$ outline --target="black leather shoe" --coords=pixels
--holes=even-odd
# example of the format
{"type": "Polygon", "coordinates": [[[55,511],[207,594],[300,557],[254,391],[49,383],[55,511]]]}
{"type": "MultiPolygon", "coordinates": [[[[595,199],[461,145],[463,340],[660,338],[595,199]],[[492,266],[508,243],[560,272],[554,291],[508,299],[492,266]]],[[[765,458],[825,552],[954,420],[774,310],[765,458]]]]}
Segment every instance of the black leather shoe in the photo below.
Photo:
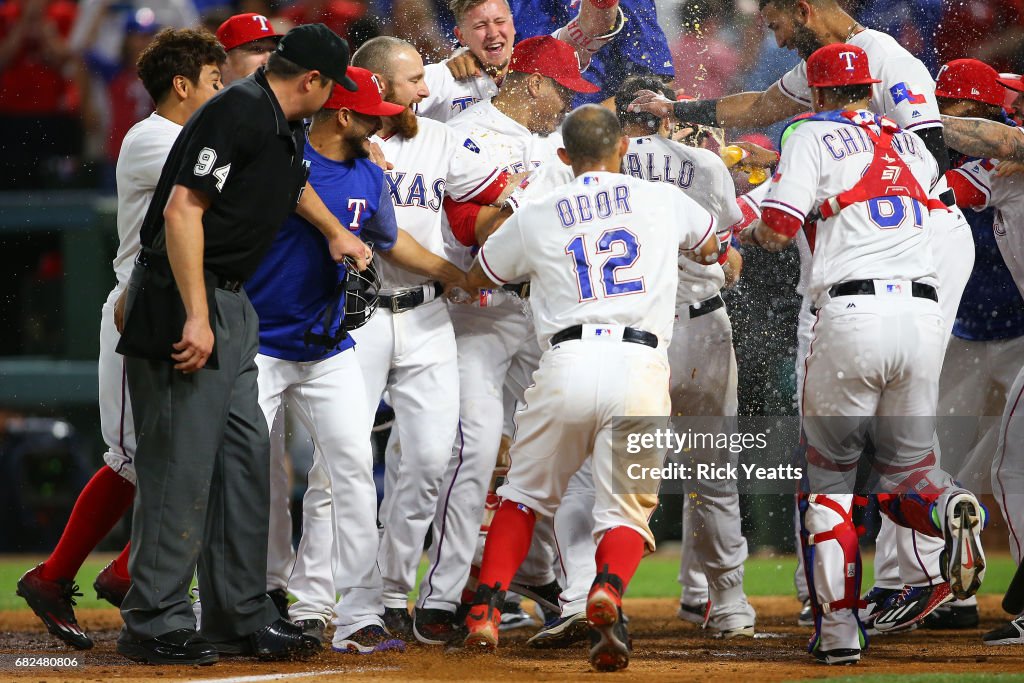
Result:
{"type": "Polygon", "coordinates": [[[264,661],[299,660],[309,659],[321,651],[322,645],[315,637],[303,633],[302,628],[286,620],[278,619],[245,638],[234,641],[216,643],[216,649],[222,654],[229,655],[254,656],[264,661]]]}
{"type": "Polygon", "coordinates": [[[192,665],[209,665],[217,662],[220,658],[216,647],[192,629],[179,629],[154,638],[141,640],[130,635],[126,629],[122,629],[116,645],[117,652],[131,660],[151,664],[192,665]]]}

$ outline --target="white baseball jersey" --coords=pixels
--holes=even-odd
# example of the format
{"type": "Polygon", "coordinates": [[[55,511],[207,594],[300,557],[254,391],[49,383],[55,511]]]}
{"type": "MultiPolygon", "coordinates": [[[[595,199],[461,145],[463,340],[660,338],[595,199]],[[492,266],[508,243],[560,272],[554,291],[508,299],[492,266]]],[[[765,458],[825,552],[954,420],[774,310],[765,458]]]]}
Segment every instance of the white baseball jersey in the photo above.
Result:
{"type": "MultiPolygon", "coordinates": [[[[426,249],[439,256],[445,255],[441,232],[443,199],[446,194],[459,201],[471,199],[492,183],[499,174],[498,169],[463,144],[457,133],[443,123],[420,117],[418,134],[412,138],[404,138],[396,134],[385,139],[376,136],[372,139],[380,145],[388,161],[394,165],[394,169],[386,172],[385,176],[394,206],[398,225],[426,249]]],[[[429,279],[402,269],[382,259],[377,263],[384,291],[418,286],[429,279]]]]}
{"type": "Polygon", "coordinates": [[[115,173],[118,195],[117,225],[119,240],[119,246],[113,265],[119,283],[124,285],[130,277],[136,256],[140,249],[140,228],[147,211],[168,154],[182,127],[154,112],[147,118],[134,125],[125,136],[120,150],[115,173]]]}
{"type": "Polygon", "coordinates": [[[498,92],[498,86],[491,77],[481,70],[479,76],[463,80],[456,80],[449,70],[446,61],[425,65],[424,80],[431,94],[415,106],[419,116],[443,122],[447,121],[478,102],[492,99],[498,92]]]}
{"type": "MultiPolygon", "coordinates": [[[[727,167],[718,155],[708,150],[687,146],[662,136],[646,136],[631,139],[629,148],[623,160],[623,169],[626,174],[646,180],[666,183],[679,189],[716,217],[720,239],[729,239],[731,227],[742,220],[742,214],[737,206],[735,186],[727,167]]],[[[680,255],[677,299],[678,305],[689,305],[701,302],[717,294],[725,284],[724,269],[718,264],[702,265],[680,255]]]]}
{"type": "Polygon", "coordinates": [[[528,276],[531,281],[531,304],[539,344],[545,349],[551,336],[571,325],[582,324],[630,326],[656,334],[663,349],[670,343],[675,312],[676,262],[678,250],[695,250],[715,235],[716,219],[689,198],[668,188],[617,173],[584,173],[573,182],[526,204],[488,238],[477,258],[489,278],[500,285],[528,276]]]}
{"type": "MultiPolygon", "coordinates": [[[[564,166],[557,156],[557,150],[561,145],[561,136],[555,133],[544,137],[531,133],[526,127],[499,111],[489,100],[471,107],[453,119],[449,123],[462,147],[479,155],[484,165],[494,166],[513,174],[533,169],[549,162],[564,166]]],[[[445,230],[446,257],[457,266],[467,269],[472,263],[472,252],[456,240],[449,230],[445,230]]]]}
{"type": "MultiPolygon", "coordinates": [[[[924,64],[888,34],[871,29],[866,29],[848,39],[847,43],[862,48],[867,55],[871,77],[882,81],[873,85],[869,109],[891,119],[905,130],[941,126],[941,120],[935,95],[935,83],[924,64]]],[[[781,91],[789,97],[810,109],[811,105],[811,93],[807,81],[806,61],[802,61],[784,75],[777,83],[781,91]]]]}
{"type": "MultiPolygon", "coordinates": [[[[911,280],[933,285],[937,284],[928,231],[930,218],[927,208],[908,198],[877,198],[851,205],[830,219],[820,220],[807,236],[812,253],[811,275],[808,284],[808,294],[815,303],[833,285],[850,280],[873,279],[911,280]]],[[[808,120],[799,124],[790,134],[784,145],[782,158],[761,207],[781,210],[804,223],[808,215],[828,199],[854,186],[873,159],[874,144],[859,126],[829,121],[808,120]]],[[[927,194],[938,179],[937,163],[920,138],[911,132],[903,131],[894,136],[893,146],[927,194]]]]}
{"type": "Polygon", "coordinates": [[[993,230],[1000,252],[1018,287],[1024,296],[1024,182],[1019,175],[995,177],[995,163],[990,160],[976,160],[953,171],[964,176],[981,191],[985,198],[985,204],[973,208],[980,210],[990,207],[995,209],[993,230]]]}

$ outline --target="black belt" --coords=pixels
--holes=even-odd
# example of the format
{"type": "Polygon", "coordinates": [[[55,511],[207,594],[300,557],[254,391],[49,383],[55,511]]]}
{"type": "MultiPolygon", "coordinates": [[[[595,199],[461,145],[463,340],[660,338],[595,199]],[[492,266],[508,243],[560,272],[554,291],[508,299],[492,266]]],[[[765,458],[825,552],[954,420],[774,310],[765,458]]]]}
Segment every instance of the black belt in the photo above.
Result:
{"type": "MultiPolygon", "coordinates": [[[[144,267],[165,268],[174,275],[170,268],[169,260],[165,255],[143,249],[136,258],[136,263],[144,267]]],[[[240,279],[231,279],[208,270],[204,270],[204,276],[212,279],[214,287],[236,293],[242,289],[245,281],[240,279]]]]}
{"type": "MultiPolygon", "coordinates": [[[[876,293],[874,280],[857,280],[840,283],[827,290],[830,297],[857,295],[872,295],[876,293]]],[[[937,290],[932,286],[916,282],[911,282],[911,297],[922,298],[938,302],[937,290]]],[[[819,309],[812,306],[811,311],[812,315],[816,314],[819,309]]]]}
{"type": "MultiPolygon", "coordinates": [[[[658,338],[654,334],[641,330],[627,327],[623,329],[622,341],[644,345],[653,348],[657,348],[658,344],[658,338]]],[[[583,330],[583,325],[575,325],[564,329],[552,336],[550,340],[551,347],[563,342],[571,340],[578,340],[582,338],[583,330]]]]}
{"type": "MultiPolygon", "coordinates": [[[[396,293],[391,295],[381,294],[378,298],[381,307],[394,313],[398,313],[413,309],[425,303],[426,299],[423,287],[421,286],[396,293]]],[[[444,288],[441,283],[436,281],[430,284],[434,287],[434,298],[440,298],[444,292],[444,288]]]]}
{"type": "Polygon", "coordinates": [[[522,283],[512,283],[503,285],[501,289],[507,292],[514,294],[520,298],[525,299],[529,298],[530,288],[530,282],[524,282],[522,283]]]}
{"type": "Polygon", "coordinates": [[[725,302],[719,293],[712,297],[697,304],[689,306],[689,318],[692,319],[708,314],[725,306],[725,302]]]}

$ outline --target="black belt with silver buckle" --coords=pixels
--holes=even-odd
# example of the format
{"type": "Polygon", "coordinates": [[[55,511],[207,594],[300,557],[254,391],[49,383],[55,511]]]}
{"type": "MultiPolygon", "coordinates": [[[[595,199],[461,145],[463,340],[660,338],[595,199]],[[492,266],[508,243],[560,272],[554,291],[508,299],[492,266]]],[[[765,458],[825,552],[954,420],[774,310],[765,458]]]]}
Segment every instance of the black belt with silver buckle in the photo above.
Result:
{"type": "MultiPolygon", "coordinates": [[[[657,348],[658,344],[658,339],[656,335],[642,330],[627,327],[623,329],[622,341],[644,345],[653,348],[657,348]]],[[[582,338],[583,329],[583,325],[575,325],[564,329],[552,336],[550,340],[551,347],[563,342],[573,340],[578,340],[582,338]]]]}
{"type": "Polygon", "coordinates": [[[725,306],[725,302],[719,293],[712,297],[689,307],[689,318],[692,319],[708,314],[725,306]]]}
{"type": "MultiPolygon", "coordinates": [[[[857,280],[844,282],[833,286],[827,291],[830,297],[857,295],[872,295],[876,293],[874,280],[857,280]]],[[[922,298],[938,302],[937,291],[933,286],[916,282],[911,282],[911,297],[922,298]]],[[[813,306],[810,311],[813,316],[819,309],[813,306]]]]}
{"type": "MultiPolygon", "coordinates": [[[[139,252],[136,258],[136,263],[146,268],[154,267],[158,269],[165,268],[170,272],[170,266],[169,261],[166,255],[144,249],[139,252]]],[[[245,281],[240,279],[229,279],[214,272],[208,270],[204,270],[204,276],[212,278],[214,287],[235,293],[239,292],[243,287],[245,281]]]]}
{"type": "Polygon", "coordinates": [[[529,298],[530,288],[530,282],[525,282],[521,283],[504,284],[501,289],[517,296],[522,299],[526,299],[529,298]]]}
{"type": "MultiPolygon", "coordinates": [[[[394,313],[398,313],[413,309],[425,303],[426,299],[423,287],[418,287],[399,292],[391,295],[380,294],[378,298],[381,307],[394,313]]],[[[439,282],[435,282],[431,283],[434,289],[435,299],[441,297],[444,291],[443,285],[439,282]]]]}

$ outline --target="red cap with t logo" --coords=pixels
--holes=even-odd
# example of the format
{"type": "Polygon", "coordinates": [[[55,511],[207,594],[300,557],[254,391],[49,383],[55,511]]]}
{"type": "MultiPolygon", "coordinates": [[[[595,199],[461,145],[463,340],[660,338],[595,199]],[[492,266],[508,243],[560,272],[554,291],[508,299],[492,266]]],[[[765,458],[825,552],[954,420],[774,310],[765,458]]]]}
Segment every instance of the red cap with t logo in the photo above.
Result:
{"type": "Polygon", "coordinates": [[[373,116],[394,116],[400,114],[405,108],[393,103],[384,102],[382,96],[382,87],[376,75],[365,69],[357,67],[347,67],[346,75],[358,86],[354,92],[335,85],[331,96],[325,104],[323,108],[332,110],[347,109],[361,114],[373,116]]]}
{"type": "Polygon", "coordinates": [[[1005,90],[999,81],[999,74],[990,66],[976,59],[958,59],[949,62],[941,67],[937,79],[935,93],[937,97],[975,101],[995,106],[1001,106],[1005,97],[1005,90]]]}
{"type": "Polygon", "coordinates": [[[522,41],[514,46],[512,58],[509,63],[509,71],[530,74],[536,73],[551,78],[561,85],[576,92],[585,93],[597,93],[601,89],[581,76],[579,59],[574,48],[567,43],[549,36],[537,36],[522,41]]]}
{"type": "Polygon", "coordinates": [[[828,45],[817,50],[806,60],[808,85],[812,87],[838,87],[852,85],[865,85],[882,82],[871,77],[867,56],[863,49],[853,45],[842,43],[828,45]]]}
{"type": "Polygon", "coordinates": [[[225,50],[231,50],[246,43],[265,38],[280,38],[281,34],[277,33],[266,16],[254,13],[245,13],[232,16],[223,22],[216,31],[216,37],[225,50]]]}

